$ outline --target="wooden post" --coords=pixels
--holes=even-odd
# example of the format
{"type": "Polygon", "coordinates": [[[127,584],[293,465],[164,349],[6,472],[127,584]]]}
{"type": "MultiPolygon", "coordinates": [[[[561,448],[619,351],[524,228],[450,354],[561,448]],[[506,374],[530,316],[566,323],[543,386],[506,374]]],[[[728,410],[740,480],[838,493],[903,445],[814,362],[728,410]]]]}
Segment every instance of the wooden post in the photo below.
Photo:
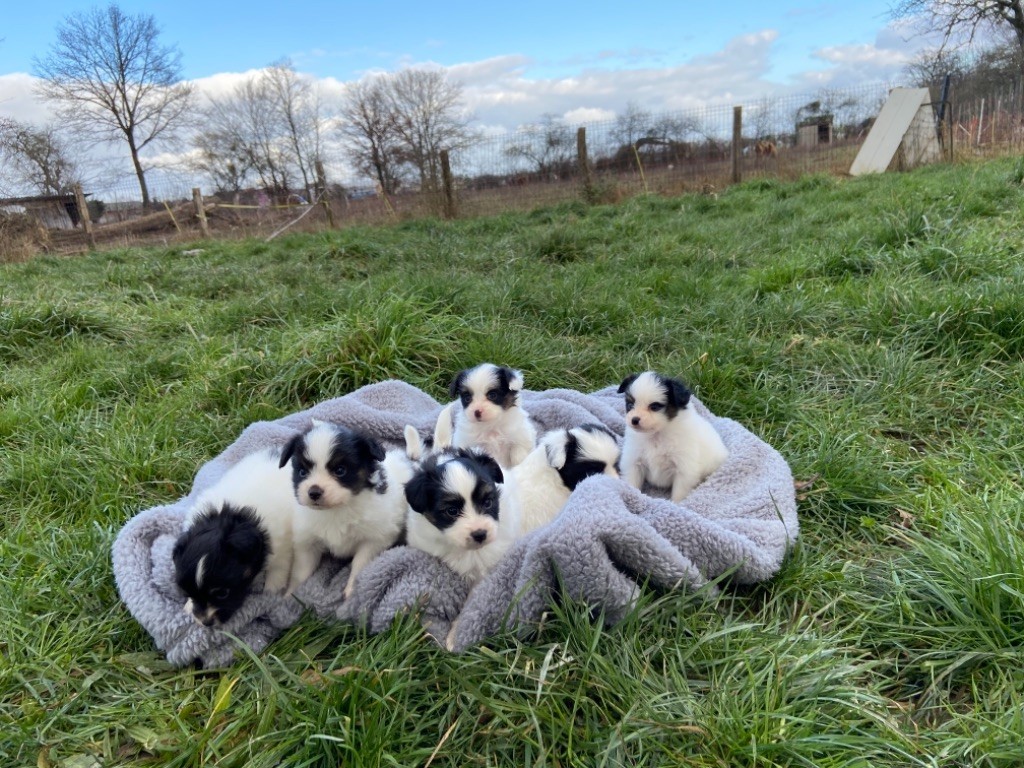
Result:
{"type": "Polygon", "coordinates": [[[732,150],[731,156],[732,162],[732,183],[740,183],[742,179],[742,106],[735,106],[733,115],[732,150]]]}
{"type": "Polygon", "coordinates": [[[317,193],[324,208],[329,228],[335,229],[335,222],[329,198],[326,177],[322,161],[316,159],[315,164],[315,169],[317,180],[317,193]]]}
{"type": "Polygon", "coordinates": [[[451,171],[449,154],[447,150],[440,150],[440,156],[443,190],[443,214],[445,218],[450,219],[455,218],[456,210],[453,179],[451,171]]]}
{"type": "Polygon", "coordinates": [[[164,200],[163,204],[170,217],[171,220],[177,232],[181,233],[181,228],[178,223],[170,206],[166,200],[164,200]]]}
{"type": "Polygon", "coordinates": [[[87,239],[90,250],[96,250],[96,243],[93,228],[84,193],[80,184],[76,184],[73,189],[80,220],[81,220],[87,239]]]}
{"type": "Polygon", "coordinates": [[[584,189],[589,191],[592,183],[586,141],[586,130],[584,126],[580,126],[577,131],[577,152],[578,168],[583,180],[584,189]]]}
{"type": "Polygon", "coordinates": [[[202,194],[200,188],[197,187],[192,189],[193,203],[196,217],[199,221],[202,234],[204,238],[210,238],[210,233],[204,207],[202,194]]]}

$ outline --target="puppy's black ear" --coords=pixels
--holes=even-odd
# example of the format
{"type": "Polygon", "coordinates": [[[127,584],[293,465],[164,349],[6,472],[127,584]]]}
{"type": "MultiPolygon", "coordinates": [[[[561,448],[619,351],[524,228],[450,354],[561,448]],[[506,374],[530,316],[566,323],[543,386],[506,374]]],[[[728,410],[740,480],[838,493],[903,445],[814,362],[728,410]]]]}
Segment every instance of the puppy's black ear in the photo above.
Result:
{"type": "Polygon", "coordinates": [[[665,382],[669,403],[680,410],[684,409],[687,405],[691,396],[690,390],[681,382],[675,379],[667,379],[665,382]]]}
{"type": "Polygon", "coordinates": [[[638,377],[639,375],[637,372],[628,376],[623,380],[618,389],[618,393],[624,393],[632,384],[638,377]]]}
{"type": "Polygon", "coordinates": [[[407,502],[414,511],[421,513],[425,512],[429,505],[428,480],[427,474],[421,471],[412,477],[406,484],[404,490],[407,502]]]}
{"type": "Polygon", "coordinates": [[[279,468],[283,468],[297,452],[304,438],[303,433],[298,433],[289,440],[285,445],[282,451],[279,464],[279,468]]]}
{"type": "MultiPolygon", "coordinates": [[[[229,531],[224,541],[224,547],[236,553],[240,560],[249,565],[253,566],[257,569],[261,567],[269,553],[270,548],[267,536],[258,526],[251,524],[236,524],[229,531]]],[[[255,513],[247,508],[242,508],[242,512],[249,511],[254,515],[255,513]]]]}
{"type": "Polygon", "coordinates": [[[482,452],[475,452],[474,457],[477,462],[491,478],[493,483],[504,483],[504,478],[503,473],[497,461],[489,454],[482,452]]]}
{"type": "Polygon", "coordinates": [[[461,371],[454,377],[449,386],[449,394],[452,399],[458,398],[460,390],[468,372],[467,370],[461,371]]]}
{"type": "Polygon", "coordinates": [[[615,439],[615,434],[610,429],[603,425],[595,422],[587,422],[578,428],[591,434],[601,432],[615,439]]]}
{"type": "Polygon", "coordinates": [[[524,385],[524,380],[522,374],[518,371],[505,366],[501,366],[496,369],[496,374],[498,379],[499,387],[505,389],[515,392],[521,391],[524,385]]]}
{"type": "Polygon", "coordinates": [[[186,536],[184,533],[179,536],[172,550],[172,559],[175,563],[180,559],[184,552],[186,545],[186,536]]]}
{"type": "Polygon", "coordinates": [[[378,462],[385,458],[385,451],[381,443],[371,436],[363,435],[358,435],[357,440],[358,449],[364,458],[370,458],[378,462]]]}

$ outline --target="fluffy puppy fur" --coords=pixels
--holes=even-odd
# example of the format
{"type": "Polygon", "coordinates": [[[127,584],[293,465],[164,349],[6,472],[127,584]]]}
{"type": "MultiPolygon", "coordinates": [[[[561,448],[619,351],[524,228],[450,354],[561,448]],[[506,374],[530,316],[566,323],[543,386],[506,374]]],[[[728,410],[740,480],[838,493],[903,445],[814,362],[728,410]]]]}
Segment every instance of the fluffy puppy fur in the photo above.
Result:
{"type": "Polygon", "coordinates": [[[435,428],[434,445],[438,449],[451,445],[464,448],[480,448],[495,458],[502,467],[511,468],[520,463],[536,445],[536,431],[519,401],[524,382],[521,372],[489,363],[483,363],[473,368],[462,371],[455,376],[449,387],[450,396],[457,399],[441,411],[435,428]],[[453,410],[455,425],[452,431],[453,410]]]}
{"type": "Polygon", "coordinates": [[[212,626],[227,622],[254,588],[258,587],[257,578],[263,573],[263,592],[282,593],[288,589],[293,555],[293,517],[296,506],[289,472],[279,468],[278,451],[269,449],[248,455],[226,471],[217,483],[201,494],[187,513],[183,532],[175,543],[172,554],[177,584],[188,597],[185,608],[201,625],[212,626]]]}
{"type": "Polygon", "coordinates": [[[598,474],[619,477],[618,466],[620,452],[616,437],[602,425],[587,424],[576,428],[554,430],[544,435],[537,446],[524,461],[507,473],[505,485],[509,505],[519,511],[521,535],[547,524],[557,516],[578,484],[587,477],[598,474]]]}
{"type": "Polygon", "coordinates": [[[505,478],[497,462],[487,454],[463,448],[448,448],[426,456],[404,489],[409,508],[407,522],[407,543],[439,558],[470,583],[476,583],[501,559],[518,535],[518,521],[514,510],[504,503],[500,484],[505,478]]]}
{"type": "Polygon", "coordinates": [[[634,487],[642,488],[645,480],[655,487],[670,489],[670,498],[677,503],[684,498],[727,459],[728,451],[720,437],[709,422],[689,407],[691,392],[678,380],[664,377],[652,371],[629,375],[621,384],[618,391],[625,394],[627,428],[623,445],[621,466],[624,479],[634,487]]]}
{"type": "Polygon", "coordinates": [[[280,467],[290,463],[294,496],[298,502],[295,524],[293,589],[310,577],[317,567],[325,551],[341,559],[351,558],[350,574],[344,592],[346,600],[351,597],[357,576],[370,561],[401,538],[406,514],[404,486],[412,474],[412,466],[402,450],[386,451],[377,440],[342,426],[314,420],[309,430],[294,437],[286,445],[280,457],[280,467]]]}

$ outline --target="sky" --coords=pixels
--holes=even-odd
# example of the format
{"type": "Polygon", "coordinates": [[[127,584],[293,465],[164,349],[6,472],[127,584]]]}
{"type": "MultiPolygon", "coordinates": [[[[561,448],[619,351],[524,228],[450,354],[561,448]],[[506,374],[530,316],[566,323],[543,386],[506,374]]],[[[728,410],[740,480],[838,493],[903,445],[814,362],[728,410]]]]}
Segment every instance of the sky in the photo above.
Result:
{"type": "MultiPolygon", "coordinates": [[[[904,65],[926,42],[890,19],[891,0],[790,0],[705,3],[680,0],[648,0],[643,3],[560,2],[528,0],[492,8],[479,1],[360,3],[318,1],[249,0],[245,3],[119,0],[124,13],[153,15],[160,29],[160,42],[180,49],[183,75],[205,93],[223,93],[252,71],[285,58],[299,71],[318,79],[328,91],[340,94],[345,84],[371,73],[427,64],[444,67],[459,84],[477,127],[487,132],[506,132],[550,113],[574,122],[611,118],[631,104],[652,112],[755,101],[761,97],[899,80],[904,65]]],[[[35,60],[46,57],[62,20],[95,4],[71,0],[49,0],[41,5],[7,2],[0,25],[0,115],[32,122],[46,121],[49,108],[33,95],[35,60]]]]}

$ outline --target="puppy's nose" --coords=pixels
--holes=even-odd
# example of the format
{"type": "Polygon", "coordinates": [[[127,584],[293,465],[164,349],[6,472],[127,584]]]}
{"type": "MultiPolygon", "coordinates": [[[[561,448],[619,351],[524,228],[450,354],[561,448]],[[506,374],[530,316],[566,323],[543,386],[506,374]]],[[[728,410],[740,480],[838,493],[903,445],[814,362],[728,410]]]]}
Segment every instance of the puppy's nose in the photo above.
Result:
{"type": "Polygon", "coordinates": [[[481,529],[473,531],[470,535],[472,539],[475,543],[481,544],[485,542],[488,535],[488,531],[481,529]]]}
{"type": "Polygon", "coordinates": [[[637,426],[639,425],[641,420],[639,416],[634,416],[631,420],[631,422],[633,426],[637,426]]]}
{"type": "Polygon", "coordinates": [[[217,619],[213,616],[209,615],[205,615],[197,618],[202,625],[208,627],[214,626],[217,622],[217,619]]]}
{"type": "Polygon", "coordinates": [[[474,413],[474,417],[478,420],[481,418],[483,413],[481,409],[477,409],[472,413],[474,413]]]}
{"type": "Polygon", "coordinates": [[[310,499],[314,501],[318,501],[322,497],[324,492],[322,488],[316,485],[309,487],[307,492],[310,499]]]}

